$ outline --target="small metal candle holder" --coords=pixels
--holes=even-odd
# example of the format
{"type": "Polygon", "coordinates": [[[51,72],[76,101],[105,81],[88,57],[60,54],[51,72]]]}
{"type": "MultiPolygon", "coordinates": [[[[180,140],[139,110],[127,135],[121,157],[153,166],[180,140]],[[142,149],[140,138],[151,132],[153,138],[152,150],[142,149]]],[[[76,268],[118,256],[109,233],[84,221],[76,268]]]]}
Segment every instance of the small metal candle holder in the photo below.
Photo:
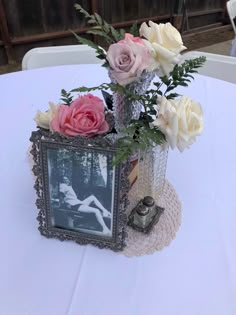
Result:
{"type": "Polygon", "coordinates": [[[156,205],[154,199],[150,196],[146,196],[138,202],[137,206],[134,208],[129,216],[128,225],[135,229],[136,230],[145,233],[149,233],[154,225],[159,221],[160,216],[163,212],[164,210],[165,209],[156,205]]]}

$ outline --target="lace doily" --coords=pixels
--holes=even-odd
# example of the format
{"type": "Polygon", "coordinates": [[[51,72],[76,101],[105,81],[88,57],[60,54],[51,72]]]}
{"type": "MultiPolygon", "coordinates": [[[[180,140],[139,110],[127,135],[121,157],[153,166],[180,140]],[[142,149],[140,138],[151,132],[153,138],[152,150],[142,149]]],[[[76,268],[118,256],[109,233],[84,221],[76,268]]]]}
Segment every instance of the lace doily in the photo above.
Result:
{"type": "Polygon", "coordinates": [[[179,227],[181,223],[181,204],[179,200],[176,192],[172,185],[166,180],[165,183],[163,192],[158,204],[160,206],[165,208],[157,224],[153,227],[152,231],[148,234],[141,233],[136,231],[130,227],[127,228],[128,236],[126,241],[127,245],[122,252],[118,253],[129,257],[136,256],[140,256],[153,253],[162,249],[169,244],[175,237],[179,227]]]}

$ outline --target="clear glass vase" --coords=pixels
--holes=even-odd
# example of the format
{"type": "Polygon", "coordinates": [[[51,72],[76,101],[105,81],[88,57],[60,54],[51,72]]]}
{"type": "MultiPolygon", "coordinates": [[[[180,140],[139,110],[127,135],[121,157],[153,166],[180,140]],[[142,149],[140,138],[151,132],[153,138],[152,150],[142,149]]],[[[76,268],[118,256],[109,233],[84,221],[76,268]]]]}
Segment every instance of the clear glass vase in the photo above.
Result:
{"type": "Polygon", "coordinates": [[[165,182],[166,167],[167,163],[168,155],[168,146],[159,146],[154,147],[147,150],[139,153],[137,157],[138,161],[137,166],[137,172],[134,173],[137,174],[137,179],[132,187],[129,192],[129,212],[135,207],[136,207],[140,200],[147,196],[151,196],[155,201],[157,205],[162,194],[165,182]]]}
{"type": "MultiPolygon", "coordinates": [[[[119,137],[123,135],[123,130],[128,127],[131,120],[138,120],[142,109],[142,105],[140,102],[127,99],[127,97],[123,95],[118,92],[114,92],[113,97],[113,111],[115,122],[115,127],[119,137]]],[[[126,86],[127,90],[128,90],[132,93],[137,95],[141,95],[145,93],[145,92],[149,87],[155,75],[155,72],[143,72],[137,81],[131,83],[126,86]]],[[[111,79],[113,82],[115,81],[111,79]]]]}
{"type": "MultiPolygon", "coordinates": [[[[136,181],[129,193],[129,204],[130,202],[129,210],[136,206],[138,202],[146,196],[150,196],[154,198],[155,201],[158,205],[158,200],[162,193],[164,187],[166,168],[168,153],[168,147],[162,146],[157,146],[150,148],[143,152],[140,152],[137,156],[133,156],[129,159],[134,162],[138,158],[138,172],[136,181]]],[[[116,91],[113,95],[113,111],[115,122],[115,126],[117,133],[116,137],[120,137],[124,136],[124,129],[128,127],[131,120],[138,120],[142,109],[142,104],[137,101],[131,101],[125,96],[116,91]]],[[[147,91],[155,75],[155,72],[143,72],[138,80],[126,86],[127,90],[136,95],[142,95],[147,91]]],[[[117,83],[112,79],[111,77],[112,82],[117,83]]]]}
{"type": "Polygon", "coordinates": [[[138,171],[137,192],[137,197],[139,200],[144,198],[146,196],[152,196],[157,204],[160,197],[163,191],[165,180],[166,169],[168,154],[168,147],[159,145],[139,153],[138,171]]]}

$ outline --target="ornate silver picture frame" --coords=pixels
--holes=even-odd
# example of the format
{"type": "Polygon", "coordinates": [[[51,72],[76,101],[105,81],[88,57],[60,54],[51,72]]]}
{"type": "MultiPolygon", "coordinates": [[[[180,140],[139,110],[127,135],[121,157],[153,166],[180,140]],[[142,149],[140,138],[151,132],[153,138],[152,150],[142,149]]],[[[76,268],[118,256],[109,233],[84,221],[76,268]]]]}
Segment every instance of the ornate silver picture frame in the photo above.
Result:
{"type": "Polygon", "coordinates": [[[37,194],[36,204],[39,210],[38,218],[39,224],[39,230],[45,237],[63,240],[72,240],[80,244],[91,244],[103,248],[109,248],[115,251],[122,250],[125,245],[126,229],[127,224],[126,209],[128,205],[128,197],[129,183],[128,178],[130,167],[128,161],[120,165],[114,166],[112,162],[116,151],[116,145],[107,139],[102,137],[87,138],[79,136],[71,138],[56,133],[52,133],[42,128],[37,131],[33,131],[31,136],[32,148],[31,152],[34,161],[33,172],[35,176],[35,187],[37,194]]]}

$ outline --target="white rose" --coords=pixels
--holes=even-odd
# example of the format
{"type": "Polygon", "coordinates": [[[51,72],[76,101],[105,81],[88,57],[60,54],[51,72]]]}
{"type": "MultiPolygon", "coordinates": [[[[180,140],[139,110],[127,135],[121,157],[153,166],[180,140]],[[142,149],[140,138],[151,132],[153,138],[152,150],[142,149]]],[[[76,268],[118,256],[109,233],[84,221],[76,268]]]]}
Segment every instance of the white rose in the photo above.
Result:
{"type": "Polygon", "coordinates": [[[167,141],[171,147],[173,149],[176,145],[178,133],[178,119],[175,102],[171,100],[168,100],[164,97],[158,97],[158,103],[159,107],[158,116],[157,118],[152,124],[157,127],[163,132],[165,136],[167,141]]]}
{"type": "Polygon", "coordinates": [[[58,105],[55,105],[53,102],[49,102],[49,106],[50,106],[49,110],[45,112],[38,111],[34,119],[38,126],[43,128],[46,129],[50,129],[50,123],[51,121],[54,117],[57,111],[58,107],[58,105]]]}
{"type": "Polygon", "coordinates": [[[159,69],[159,76],[168,75],[173,69],[174,65],[180,62],[181,57],[180,52],[187,48],[183,44],[181,36],[177,29],[169,23],[163,24],[164,23],[158,24],[154,23],[151,21],[149,21],[149,26],[144,22],[141,26],[139,31],[141,36],[147,39],[143,41],[149,50],[153,58],[153,62],[149,70],[159,69]]]}
{"type": "Polygon", "coordinates": [[[176,146],[182,152],[186,148],[190,146],[196,139],[196,136],[200,135],[203,129],[203,116],[202,109],[200,104],[195,102],[189,98],[184,96],[179,99],[173,100],[168,100],[164,97],[159,97],[158,102],[160,107],[159,112],[157,119],[152,124],[157,127],[165,134],[167,141],[173,150],[176,146]]]}
{"type": "Polygon", "coordinates": [[[177,147],[182,152],[185,148],[190,146],[196,140],[196,136],[200,135],[203,130],[203,114],[202,109],[200,104],[196,102],[185,96],[182,96],[177,105],[178,123],[179,129],[177,147]]]}

